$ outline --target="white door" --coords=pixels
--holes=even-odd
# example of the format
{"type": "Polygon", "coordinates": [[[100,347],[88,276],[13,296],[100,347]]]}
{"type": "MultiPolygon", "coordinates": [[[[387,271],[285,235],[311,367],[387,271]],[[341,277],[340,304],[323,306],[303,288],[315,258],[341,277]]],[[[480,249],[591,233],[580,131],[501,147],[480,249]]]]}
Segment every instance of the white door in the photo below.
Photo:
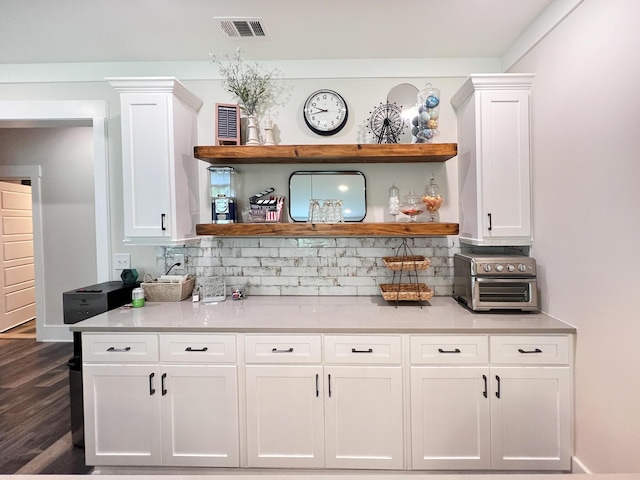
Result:
{"type": "Polygon", "coordinates": [[[413,469],[490,469],[490,406],[488,372],[488,367],[470,367],[411,367],[411,391],[412,465],[413,469]]]}
{"type": "Polygon", "coordinates": [[[35,300],[32,207],[31,187],[14,183],[0,182],[0,212],[2,275],[0,275],[0,332],[4,331],[35,318],[36,307],[35,300]]]}
{"type": "Polygon", "coordinates": [[[402,366],[379,367],[367,366],[338,366],[325,368],[325,378],[327,382],[327,389],[325,393],[325,434],[326,468],[397,469],[403,469],[403,423],[402,366]]]}
{"type": "Polygon", "coordinates": [[[162,401],[163,447],[163,465],[184,466],[239,467],[237,374],[235,365],[189,365],[187,366],[163,366],[160,381],[162,401]]]}
{"type": "Polygon", "coordinates": [[[87,465],[160,465],[161,459],[161,386],[157,366],[123,365],[85,365],[83,370],[84,407],[85,423],[85,458],[87,465]]]}
{"type": "Polygon", "coordinates": [[[486,237],[531,237],[530,170],[529,95],[528,91],[481,91],[481,123],[482,175],[483,179],[482,190],[483,230],[486,237]]]}
{"type": "Polygon", "coordinates": [[[282,365],[251,365],[246,367],[247,439],[248,467],[259,467],[324,468],[324,424],[322,366],[282,365]]]}
{"type": "Polygon", "coordinates": [[[570,470],[571,433],[570,400],[570,367],[491,367],[492,397],[491,407],[492,437],[492,468],[497,469],[524,470],[570,470]]]}

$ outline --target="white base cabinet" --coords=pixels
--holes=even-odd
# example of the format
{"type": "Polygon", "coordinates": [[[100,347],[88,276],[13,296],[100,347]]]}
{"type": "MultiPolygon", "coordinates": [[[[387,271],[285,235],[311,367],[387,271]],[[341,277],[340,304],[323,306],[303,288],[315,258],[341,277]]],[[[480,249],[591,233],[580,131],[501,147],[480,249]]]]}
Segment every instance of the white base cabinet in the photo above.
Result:
{"type": "MultiPolygon", "coordinates": [[[[86,353],[83,368],[85,425],[85,452],[87,465],[186,466],[239,467],[237,365],[186,364],[183,358],[175,359],[176,365],[158,363],[157,335],[86,335],[83,341],[83,349],[86,353]],[[110,354],[115,363],[106,363],[110,354]]],[[[192,337],[188,352],[192,353],[192,361],[197,362],[202,349],[210,350],[202,336],[192,337]]],[[[160,357],[170,358],[175,353],[161,349],[160,357]]]]}
{"type": "Polygon", "coordinates": [[[411,371],[412,458],[414,469],[503,470],[569,470],[571,454],[571,386],[568,347],[568,338],[564,336],[535,337],[517,336],[491,337],[490,356],[484,354],[489,337],[484,336],[468,337],[456,345],[454,337],[413,337],[414,348],[439,351],[441,356],[424,355],[420,358],[414,356],[411,371]],[[478,346],[479,355],[468,355],[470,343],[478,346]],[[512,364],[504,366],[494,364],[512,364]]]}
{"type": "Polygon", "coordinates": [[[471,75],[451,100],[457,114],[458,136],[459,207],[460,211],[459,237],[461,242],[477,245],[532,245],[530,165],[530,90],[534,75],[525,74],[471,75]]]}
{"type": "Polygon", "coordinates": [[[104,466],[238,467],[295,469],[569,471],[572,448],[572,402],[571,343],[569,335],[470,335],[194,334],[83,334],[86,464],[104,466]]]}

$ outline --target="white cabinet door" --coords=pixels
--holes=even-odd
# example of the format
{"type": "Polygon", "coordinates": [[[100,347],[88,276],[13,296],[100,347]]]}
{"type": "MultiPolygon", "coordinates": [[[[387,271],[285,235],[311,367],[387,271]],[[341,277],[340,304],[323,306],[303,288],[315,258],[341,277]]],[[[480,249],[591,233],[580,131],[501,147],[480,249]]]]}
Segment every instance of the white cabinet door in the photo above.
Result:
{"type": "Polygon", "coordinates": [[[529,94],[533,76],[528,74],[502,74],[498,75],[471,75],[451,100],[457,114],[458,133],[460,241],[476,245],[528,245],[532,244],[530,165],[530,109],[529,94]]]}
{"type": "Polygon", "coordinates": [[[123,162],[125,236],[130,237],[171,237],[172,212],[171,203],[172,190],[170,164],[173,158],[169,140],[172,133],[170,125],[171,118],[170,101],[168,94],[129,93],[121,95],[123,162]]]}
{"type": "Polygon", "coordinates": [[[399,469],[403,469],[403,451],[402,366],[335,366],[324,368],[327,387],[325,394],[325,434],[326,468],[399,469]]]}
{"type": "Polygon", "coordinates": [[[411,419],[412,457],[413,469],[490,469],[490,401],[488,391],[488,368],[484,366],[432,366],[432,367],[411,367],[411,419]]]}
{"type": "Polygon", "coordinates": [[[161,465],[161,426],[160,403],[161,399],[160,380],[153,366],[127,365],[85,365],[83,373],[85,427],[85,458],[87,465],[161,465]]]}
{"type": "Polygon", "coordinates": [[[324,464],[324,424],[322,367],[306,365],[248,365],[246,369],[246,414],[248,467],[322,468],[324,464]]]}
{"type": "Polygon", "coordinates": [[[527,470],[569,470],[571,454],[570,367],[491,367],[492,398],[491,407],[492,465],[494,469],[527,470]]]}
{"type": "Polygon", "coordinates": [[[161,366],[162,423],[163,427],[163,465],[181,466],[239,467],[237,373],[235,365],[188,365],[183,366],[161,366]]]}
{"type": "Polygon", "coordinates": [[[530,168],[529,111],[529,91],[481,91],[481,110],[481,156],[482,167],[481,210],[483,212],[482,233],[485,238],[531,238],[530,168]]]}

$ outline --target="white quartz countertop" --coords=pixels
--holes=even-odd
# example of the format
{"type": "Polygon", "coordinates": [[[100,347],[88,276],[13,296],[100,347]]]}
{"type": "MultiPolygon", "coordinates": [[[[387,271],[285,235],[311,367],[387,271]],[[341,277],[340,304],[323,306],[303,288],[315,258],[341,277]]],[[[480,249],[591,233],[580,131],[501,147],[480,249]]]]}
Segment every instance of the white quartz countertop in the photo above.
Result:
{"type": "Polygon", "coordinates": [[[69,326],[72,331],[95,332],[212,332],[375,333],[576,333],[575,327],[542,313],[476,313],[468,310],[449,297],[435,297],[421,306],[401,302],[396,306],[380,297],[318,296],[254,296],[239,300],[228,300],[211,304],[193,303],[189,300],[178,302],[147,302],[142,308],[121,307],[69,326]]]}

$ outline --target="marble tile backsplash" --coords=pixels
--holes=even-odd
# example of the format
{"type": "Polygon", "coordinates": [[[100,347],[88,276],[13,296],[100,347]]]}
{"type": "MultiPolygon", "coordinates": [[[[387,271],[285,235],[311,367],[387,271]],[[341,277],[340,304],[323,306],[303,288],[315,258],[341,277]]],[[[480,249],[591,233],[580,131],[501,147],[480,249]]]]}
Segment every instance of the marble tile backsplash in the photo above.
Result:
{"type": "MultiPolygon", "coordinates": [[[[382,258],[402,253],[402,238],[384,237],[348,238],[243,238],[203,237],[197,245],[182,247],[159,247],[157,251],[157,265],[159,274],[165,272],[173,262],[173,255],[183,253],[186,259],[186,272],[196,276],[198,282],[204,277],[224,277],[227,289],[233,286],[244,286],[248,295],[302,295],[321,296],[344,295],[367,296],[380,295],[378,284],[393,282],[393,272],[385,267],[382,258]]],[[[418,272],[418,279],[432,288],[437,296],[451,296],[453,280],[453,255],[461,250],[457,236],[442,237],[422,237],[405,239],[412,255],[423,255],[431,260],[430,268],[418,272]]]]}

